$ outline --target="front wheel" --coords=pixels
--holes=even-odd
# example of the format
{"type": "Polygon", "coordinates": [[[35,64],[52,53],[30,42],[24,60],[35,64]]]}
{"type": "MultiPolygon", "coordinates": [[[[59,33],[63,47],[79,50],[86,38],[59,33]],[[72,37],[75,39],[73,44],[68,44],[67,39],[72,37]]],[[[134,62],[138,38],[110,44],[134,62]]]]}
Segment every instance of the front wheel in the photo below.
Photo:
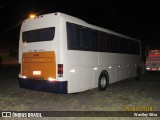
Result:
{"type": "Polygon", "coordinates": [[[107,86],[108,86],[109,80],[108,73],[104,71],[100,74],[99,81],[99,85],[98,86],[99,90],[103,91],[106,90],[107,86]]]}

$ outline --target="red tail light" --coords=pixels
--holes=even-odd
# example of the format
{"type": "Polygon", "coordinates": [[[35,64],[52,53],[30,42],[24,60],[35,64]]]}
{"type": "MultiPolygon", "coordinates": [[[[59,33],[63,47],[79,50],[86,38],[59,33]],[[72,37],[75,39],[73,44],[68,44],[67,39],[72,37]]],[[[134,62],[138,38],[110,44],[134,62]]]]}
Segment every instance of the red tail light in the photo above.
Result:
{"type": "Polygon", "coordinates": [[[152,68],[152,70],[158,70],[156,68],[152,68]]]}
{"type": "Polygon", "coordinates": [[[58,77],[63,77],[63,64],[58,64],[58,77]]]}

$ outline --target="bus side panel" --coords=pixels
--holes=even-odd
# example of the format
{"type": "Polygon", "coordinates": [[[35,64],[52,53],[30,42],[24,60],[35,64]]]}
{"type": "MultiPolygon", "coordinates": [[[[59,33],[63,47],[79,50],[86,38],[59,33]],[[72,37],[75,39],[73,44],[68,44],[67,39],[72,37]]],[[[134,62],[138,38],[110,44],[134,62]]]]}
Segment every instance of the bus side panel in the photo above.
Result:
{"type": "Polygon", "coordinates": [[[92,89],[94,85],[93,76],[93,68],[89,67],[85,67],[84,72],[84,87],[83,85],[84,89],[85,90],[92,89]]]}
{"type": "Polygon", "coordinates": [[[107,69],[105,70],[109,71],[109,83],[113,83],[120,80],[132,77],[136,77],[137,74],[135,74],[137,69],[137,66],[140,65],[140,56],[136,55],[123,54],[113,53],[106,53],[108,54],[101,52],[99,54],[99,66],[107,66],[107,69]],[[137,63],[134,62],[137,61],[137,63]]]}
{"type": "Polygon", "coordinates": [[[82,76],[83,70],[81,66],[70,66],[69,71],[69,76],[68,89],[69,93],[71,93],[83,91],[83,74],[82,76]]]}
{"type": "Polygon", "coordinates": [[[98,53],[96,52],[80,51],[72,50],[74,51],[70,50],[68,52],[68,60],[69,72],[68,91],[71,92],[77,91],[78,92],[87,90],[93,88],[98,85],[97,79],[96,78],[97,85],[94,84],[96,84],[94,80],[94,74],[93,76],[94,71],[97,71],[98,67],[98,53]],[[97,68],[96,70],[93,68],[97,68]],[[73,72],[74,71],[76,72],[73,72]]]}

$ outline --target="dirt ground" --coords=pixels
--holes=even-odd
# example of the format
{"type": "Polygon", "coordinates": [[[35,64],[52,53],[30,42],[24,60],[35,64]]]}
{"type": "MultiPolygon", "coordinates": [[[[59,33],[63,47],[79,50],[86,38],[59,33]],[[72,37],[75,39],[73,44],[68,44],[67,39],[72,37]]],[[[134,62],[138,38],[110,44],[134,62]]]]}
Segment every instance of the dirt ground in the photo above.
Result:
{"type": "MultiPolygon", "coordinates": [[[[37,91],[21,88],[18,85],[18,81],[17,77],[19,71],[18,66],[0,66],[0,111],[37,111],[122,111],[126,110],[126,107],[145,106],[151,106],[154,111],[160,111],[160,77],[159,72],[147,72],[145,75],[144,74],[138,82],[134,79],[127,79],[116,83],[110,84],[106,91],[101,92],[96,89],[90,90],[84,92],[71,94],[57,94],[37,91]]],[[[107,119],[103,118],[97,117],[99,118],[84,118],[87,119],[107,119]]],[[[117,118],[120,119],[126,120],[129,118],[117,118]]],[[[109,119],[116,119],[114,118],[106,118],[109,119]]],[[[48,119],[54,119],[52,118],[45,118],[48,119]]],[[[65,117],[60,119],[66,119],[65,117]]],[[[72,119],[77,119],[75,118],[69,118],[72,119]]],[[[83,119],[82,117],[78,119],[83,119]]],[[[57,120],[58,118],[54,118],[57,120]]],[[[135,118],[138,119],[140,118],[135,118]]]]}

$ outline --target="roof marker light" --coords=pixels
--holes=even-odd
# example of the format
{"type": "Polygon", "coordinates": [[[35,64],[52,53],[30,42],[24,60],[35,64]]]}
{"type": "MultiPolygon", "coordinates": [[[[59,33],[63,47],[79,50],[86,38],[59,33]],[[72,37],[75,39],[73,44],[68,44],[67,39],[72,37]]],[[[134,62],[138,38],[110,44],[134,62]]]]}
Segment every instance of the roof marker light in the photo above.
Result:
{"type": "Polygon", "coordinates": [[[36,16],[35,14],[30,14],[29,17],[30,19],[34,19],[36,16]]]}

